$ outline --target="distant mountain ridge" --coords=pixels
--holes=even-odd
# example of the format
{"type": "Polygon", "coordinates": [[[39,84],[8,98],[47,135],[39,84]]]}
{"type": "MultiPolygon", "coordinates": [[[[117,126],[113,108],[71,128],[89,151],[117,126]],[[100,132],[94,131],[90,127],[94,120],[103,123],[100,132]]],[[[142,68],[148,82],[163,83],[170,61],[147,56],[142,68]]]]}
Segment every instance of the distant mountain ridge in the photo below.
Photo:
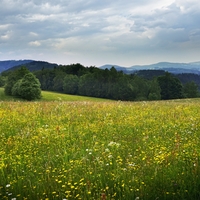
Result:
{"type": "Polygon", "coordinates": [[[101,69],[110,69],[111,67],[115,67],[117,71],[122,71],[125,73],[130,74],[140,70],[162,70],[167,71],[174,74],[189,73],[200,74],[200,62],[182,63],[177,63],[163,62],[159,62],[159,63],[147,65],[135,65],[130,67],[126,67],[115,65],[114,65],[109,64],[98,67],[101,69]]]}
{"type": "MultiPolygon", "coordinates": [[[[144,70],[162,70],[167,71],[174,74],[191,73],[200,75],[200,60],[199,62],[183,63],[182,63],[160,62],[155,64],[145,65],[135,65],[130,67],[126,67],[122,66],[109,64],[98,67],[98,68],[103,69],[110,69],[111,67],[115,67],[117,71],[122,71],[127,74],[131,74],[137,72],[135,71],[144,70]]],[[[44,68],[48,68],[50,69],[59,65],[56,64],[43,61],[27,60],[8,60],[6,61],[0,61],[0,73],[7,70],[13,70],[17,68],[22,65],[26,65],[29,70],[32,71],[40,70],[44,68]]]]}
{"type": "Polygon", "coordinates": [[[34,71],[38,71],[44,69],[53,69],[53,68],[58,66],[57,64],[45,62],[46,61],[33,61],[25,64],[19,65],[18,65],[8,69],[8,70],[5,71],[15,70],[19,68],[24,65],[25,65],[28,70],[32,72],[34,71]]]}
{"type": "Polygon", "coordinates": [[[26,60],[21,60],[17,61],[13,60],[10,60],[6,61],[0,61],[0,73],[4,71],[16,70],[18,68],[24,65],[31,71],[35,71],[45,69],[51,69],[58,66],[58,65],[53,63],[49,63],[45,61],[26,60]]]}
{"type": "Polygon", "coordinates": [[[31,62],[34,60],[6,60],[4,61],[0,61],[0,73],[11,68],[15,66],[20,65],[26,64],[31,62]]]}

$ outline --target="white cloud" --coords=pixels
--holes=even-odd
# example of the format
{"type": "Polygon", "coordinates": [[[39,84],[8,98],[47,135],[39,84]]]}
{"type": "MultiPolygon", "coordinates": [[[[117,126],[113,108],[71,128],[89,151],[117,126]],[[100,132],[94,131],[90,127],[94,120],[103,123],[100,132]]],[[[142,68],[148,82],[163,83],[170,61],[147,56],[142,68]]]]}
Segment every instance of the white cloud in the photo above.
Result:
{"type": "Polygon", "coordinates": [[[34,47],[38,47],[42,45],[41,44],[39,41],[31,41],[33,42],[29,42],[29,45],[34,47]]]}
{"type": "Polygon", "coordinates": [[[163,61],[159,59],[175,59],[175,54],[180,61],[186,55],[181,53],[184,46],[184,52],[188,51],[191,56],[193,51],[200,51],[200,26],[199,22],[200,14],[200,4],[199,0],[162,0],[164,1],[148,0],[133,1],[127,0],[118,0],[114,1],[110,0],[87,0],[67,1],[59,0],[55,1],[51,0],[1,0],[0,15],[1,20],[0,25],[0,42],[2,54],[0,58],[8,52],[12,52],[12,57],[16,51],[24,58],[23,54],[35,56],[34,59],[38,56],[46,58],[52,58],[52,56],[57,56],[58,62],[62,59],[64,61],[73,58],[75,62],[83,60],[85,62],[94,61],[102,64],[117,61],[126,65],[132,65],[136,63],[141,63],[150,62],[150,60],[163,61]],[[71,54],[71,58],[67,57],[71,54]]]}
{"type": "Polygon", "coordinates": [[[39,35],[35,32],[29,32],[29,35],[35,37],[37,37],[39,35]]]}
{"type": "Polygon", "coordinates": [[[4,40],[8,40],[9,39],[9,35],[7,34],[5,35],[0,36],[1,39],[4,40]]]}

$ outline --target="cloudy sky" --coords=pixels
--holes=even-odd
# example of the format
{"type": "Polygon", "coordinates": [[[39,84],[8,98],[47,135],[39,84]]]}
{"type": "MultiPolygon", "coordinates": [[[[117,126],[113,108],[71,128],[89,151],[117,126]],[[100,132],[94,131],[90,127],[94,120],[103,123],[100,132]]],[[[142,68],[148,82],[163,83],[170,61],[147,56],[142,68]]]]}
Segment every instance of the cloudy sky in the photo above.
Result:
{"type": "Polygon", "coordinates": [[[98,66],[106,64],[112,64],[121,65],[126,67],[138,64],[150,64],[162,61],[177,62],[191,62],[200,61],[200,0],[88,0],[0,0],[0,60],[17,59],[29,59],[40,60],[62,64],[80,63],[86,66],[98,66]]]}

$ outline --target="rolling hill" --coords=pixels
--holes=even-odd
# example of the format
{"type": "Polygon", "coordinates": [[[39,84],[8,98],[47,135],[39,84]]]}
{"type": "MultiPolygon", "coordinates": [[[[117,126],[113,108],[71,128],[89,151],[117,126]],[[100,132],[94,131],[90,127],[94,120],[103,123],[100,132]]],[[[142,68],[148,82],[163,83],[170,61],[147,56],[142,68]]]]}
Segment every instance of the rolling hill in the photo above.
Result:
{"type": "MultiPolygon", "coordinates": [[[[135,73],[136,71],[143,70],[162,70],[167,71],[174,74],[191,73],[196,74],[200,74],[200,62],[182,63],[161,62],[160,62],[159,63],[147,65],[136,65],[129,67],[120,66],[118,65],[108,64],[101,66],[97,68],[104,69],[109,69],[114,66],[115,67],[117,71],[122,71],[127,74],[135,73]]],[[[58,64],[46,62],[45,61],[25,60],[9,60],[5,61],[0,61],[0,73],[7,70],[13,70],[18,68],[23,65],[27,65],[26,66],[30,71],[34,71],[43,69],[43,68],[47,69],[47,68],[51,69],[57,66],[58,66],[58,64]]]]}
{"type": "MultiPolygon", "coordinates": [[[[13,67],[8,68],[5,70],[3,71],[8,71],[15,70],[25,65],[28,70],[29,68],[29,72],[30,70],[31,72],[40,70],[45,69],[53,69],[53,68],[58,66],[57,64],[45,62],[46,61],[31,61],[29,62],[24,62],[19,64],[19,62],[16,62],[17,65],[11,66],[13,67]]],[[[14,62],[13,63],[14,65],[14,62]]]]}
{"type": "Polygon", "coordinates": [[[0,73],[9,69],[15,66],[22,65],[32,62],[34,60],[9,60],[5,61],[0,61],[0,73]]]}
{"type": "Polygon", "coordinates": [[[162,70],[167,71],[171,73],[176,74],[189,73],[200,74],[200,62],[182,63],[175,63],[165,62],[161,62],[159,63],[148,65],[135,65],[130,67],[126,67],[115,65],[109,64],[98,67],[101,69],[109,69],[114,66],[115,67],[117,71],[122,71],[125,73],[130,74],[140,70],[162,70]]]}

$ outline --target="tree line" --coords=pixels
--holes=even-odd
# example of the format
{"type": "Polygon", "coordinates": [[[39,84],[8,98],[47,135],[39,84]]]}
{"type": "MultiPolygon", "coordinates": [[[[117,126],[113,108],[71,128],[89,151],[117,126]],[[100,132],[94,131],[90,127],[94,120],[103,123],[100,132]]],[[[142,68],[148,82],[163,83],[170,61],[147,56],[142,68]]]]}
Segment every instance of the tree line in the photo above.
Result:
{"type": "MultiPolygon", "coordinates": [[[[117,71],[114,67],[105,70],[94,67],[85,67],[80,64],[73,64],[71,65],[61,66],[55,67],[52,69],[44,69],[32,72],[35,77],[38,81],[37,86],[39,85],[42,90],[54,91],[69,94],[79,95],[103,98],[118,100],[128,101],[147,100],[163,100],[184,98],[188,98],[199,97],[198,85],[193,82],[187,82],[183,85],[177,77],[170,73],[166,72],[162,75],[155,76],[151,79],[149,79],[139,76],[136,74],[125,74],[121,71],[117,71]]],[[[20,97],[21,92],[15,92],[15,90],[12,86],[19,89],[23,78],[26,73],[24,68],[23,68],[4,74],[4,80],[6,78],[5,90],[6,94],[13,95],[19,95],[20,97]],[[11,84],[14,75],[16,77],[17,70],[21,76],[11,84]],[[11,89],[8,90],[9,86],[11,89]],[[17,81],[19,85],[16,84],[17,81]]]]}

